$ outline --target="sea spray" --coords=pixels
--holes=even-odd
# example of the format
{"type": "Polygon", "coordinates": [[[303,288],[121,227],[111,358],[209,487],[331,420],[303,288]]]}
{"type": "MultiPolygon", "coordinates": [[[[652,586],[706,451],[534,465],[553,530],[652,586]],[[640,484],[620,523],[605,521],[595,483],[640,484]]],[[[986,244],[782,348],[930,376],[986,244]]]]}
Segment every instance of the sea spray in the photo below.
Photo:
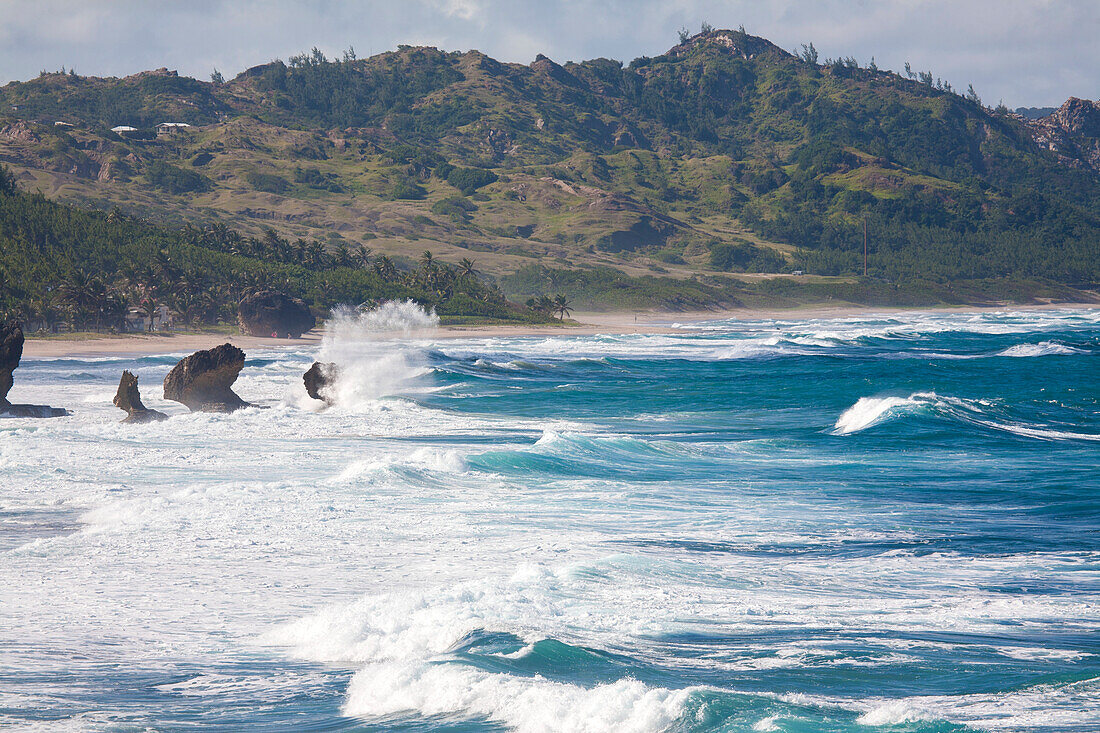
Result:
{"type": "Polygon", "coordinates": [[[336,308],[325,325],[325,333],[318,356],[319,361],[336,365],[336,380],[325,389],[326,395],[335,405],[354,409],[379,398],[405,392],[412,386],[412,382],[430,371],[424,364],[423,353],[411,345],[395,341],[394,337],[428,336],[439,326],[439,319],[434,310],[428,311],[410,300],[402,302],[387,301],[367,311],[345,307],[336,308]]]}

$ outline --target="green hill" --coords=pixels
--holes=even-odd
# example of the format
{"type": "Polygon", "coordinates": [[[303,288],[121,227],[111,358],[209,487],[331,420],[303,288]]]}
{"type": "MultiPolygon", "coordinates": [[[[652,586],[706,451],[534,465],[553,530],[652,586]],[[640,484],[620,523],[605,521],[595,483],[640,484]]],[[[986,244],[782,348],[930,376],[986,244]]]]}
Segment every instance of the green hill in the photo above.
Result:
{"type": "Polygon", "coordinates": [[[960,95],[928,74],[897,75],[842,59],[819,63],[810,49],[798,57],[743,31],[711,31],[686,40],[660,56],[623,63],[605,58],[562,65],[540,56],[530,66],[500,63],[478,52],[452,53],[410,46],[366,59],[328,60],[318,52],[255,67],[224,83],[197,82],[163,70],[113,80],[52,73],[0,88],[0,158],[12,166],[23,186],[72,203],[125,213],[176,226],[225,224],[260,238],[270,229],[287,239],[318,239],[329,252],[363,245],[392,257],[416,257],[427,248],[446,259],[476,258],[479,268],[520,299],[556,283],[593,305],[622,305],[621,292],[631,290],[630,307],[752,301],[764,291],[794,298],[850,297],[877,302],[1080,296],[1100,280],[1100,176],[1069,133],[1057,146],[1044,142],[1039,123],[983,106],[975,94],[960,95]],[[193,125],[158,138],[151,126],[166,121],[193,125]],[[822,276],[800,290],[792,271],[822,276]],[[862,279],[865,224],[869,235],[867,279],[862,279]],[[109,131],[119,124],[140,129],[123,137],[109,131]]]}

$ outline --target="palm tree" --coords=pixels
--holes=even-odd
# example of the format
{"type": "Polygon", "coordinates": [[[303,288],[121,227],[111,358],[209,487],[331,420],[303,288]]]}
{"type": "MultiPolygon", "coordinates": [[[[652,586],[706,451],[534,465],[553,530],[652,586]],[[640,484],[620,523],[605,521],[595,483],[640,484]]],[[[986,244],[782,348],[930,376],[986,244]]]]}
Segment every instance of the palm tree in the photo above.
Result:
{"type": "Polygon", "coordinates": [[[569,315],[572,313],[569,302],[563,294],[558,294],[553,301],[554,312],[557,313],[562,321],[569,315]]]}
{"type": "Polygon", "coordinates": [[[396,267],[391,259],[385,255],[380,255],[374,262],[374,269],[384,281],[389,282],[395,279],[397,272],[396,267]]]}
{"type": "Polygon", "coordinates": [[[333,257],[333,264],[339,267],[350,267],[353,261],[352,253],[344,242],[340,242],[336,245],[333,257]]]}
{"type": "Polygon", "coordinates": [[[476,263],[472,260],[468,258],[462,258],[458,264],[460,275],[464,277],[473,278],[477,277],[478,271],[476,268],[476,263]]]}
{"type": "Polygon", "coordinates": [[[367,268],[370,264],[370,259],[371,249],[361,244],[358,244],[351,252],[352,260],[361,268],[367,268]]]}
{"type": "Polygon", "coordinates": [[[431,252],[426,250],[422,254],[420,260],[420,265],[426,272],[434,266],[434,257],[431,252]]]}
{"type": "Polygon", "coordinates": [[[306,252],[306,256],[310,266],[315,269],[322,269],[326,258],[324,246],[319,240],[315,239],[309,242],[306,252]]]}
{"type": "Polygon", "coordinates": [[[554,306],[553,300],[546,296],[540,296],[529,299],[526,304],[532,310],[545,316],[549,316],[553,312],[554,306]]]}
{"type": "Polygon", "coordinates": [[[106,301],[106,289],[103,283],[80,268],[71,272],[60,286],[59,290],[65,302],[70,308],[75,320],[86,326],[89,319],[94,315],[98,319],[100,315],[100,310],[106,301]]]}

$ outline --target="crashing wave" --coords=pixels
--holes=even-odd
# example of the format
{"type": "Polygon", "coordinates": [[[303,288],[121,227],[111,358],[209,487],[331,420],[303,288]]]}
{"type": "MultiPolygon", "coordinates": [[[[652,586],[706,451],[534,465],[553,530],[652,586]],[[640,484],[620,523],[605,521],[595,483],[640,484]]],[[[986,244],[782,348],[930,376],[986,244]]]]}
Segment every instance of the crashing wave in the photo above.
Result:
{"type": "Polygon", "coordinates": [[[1036,344],[1020,344],[1005,349],[995,355],[1005,357],[1038,357],[1054,355],[1070,355],[1086,353],[1082,350],[1053,341],[1044,341],[1036,344]]]}
{"type": "Polygon", "coordinates": [[[411,301],[388,301],[368,310],[341,307],[333,310],[332,317],[325,323],[325,334],[316,360],[337,365],[338,377],[326,387],[326,397],[337,406],[354,409],[383,397],[405,393],[413,389],[415,380],[431,372],[425,364],[422,350],[408,344],[394,343],[392,337],[428,336],[439,324],[439,316],[411,301]]]}
{"type": "Polygon", "coordinates": [[[995,412],[993,403],[981,400],[972,400],[938,395],[932,392],[918,392],[904,398],[894,396],[861,398],[839,416],[832,431],[833,435],[847,435],[857,433],[889,420],[920,413],[924,413],[1018,436],[1041,440],[1075,440],[1100,441],[1100,435],[1061,430],[1049,426],[1024,423],[1006,419],[995,412]]]}

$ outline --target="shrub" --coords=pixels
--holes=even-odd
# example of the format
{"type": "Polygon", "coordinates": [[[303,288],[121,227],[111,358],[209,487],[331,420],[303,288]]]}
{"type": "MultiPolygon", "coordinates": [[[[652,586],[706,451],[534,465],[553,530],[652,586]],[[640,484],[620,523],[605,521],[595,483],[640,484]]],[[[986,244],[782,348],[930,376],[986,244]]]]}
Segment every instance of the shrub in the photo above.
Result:
{"type": "Polygon", "coordinates": [[[246,179],[251,186],[257,190],[270,193],[280,194],[284,193],[289,189],[290,185],[285,179],[277,175],[252,171],[246,175],[246,179]]]}
{"type": "Polygon", "coordinates": [[[395,183],[391,191],[391,195],[392,199],[417,200],[423,199],[426,195],[426,190],[421,186],[410,180],[402,180],[395,183]]]}
{"type": "Polygon", "coordinates": [[[203,191],[209,189],[209,182],[206,178],[195,172],[179,168],[160,161],[154,161],[146,168],[146,177],[153,186],[175,194],[203,191]]]}
{"type": "Polygon", "coordinates": [[[455,167],[446,174],[447,182],[461,191],[464,195],[468,196],[472,194],[478,189],[495,182],[497,178],[496,174],[488,170],[473,168],[461,168],[455,167]]]}
{"type": "Polygon", "coordinates": [[[477,210],[477,206],[462,196],[450,196],[432,204],[431,211],[434,213],[447,216],[457,221],[467,221],[469,218],[469,213],[477,210]]]}

